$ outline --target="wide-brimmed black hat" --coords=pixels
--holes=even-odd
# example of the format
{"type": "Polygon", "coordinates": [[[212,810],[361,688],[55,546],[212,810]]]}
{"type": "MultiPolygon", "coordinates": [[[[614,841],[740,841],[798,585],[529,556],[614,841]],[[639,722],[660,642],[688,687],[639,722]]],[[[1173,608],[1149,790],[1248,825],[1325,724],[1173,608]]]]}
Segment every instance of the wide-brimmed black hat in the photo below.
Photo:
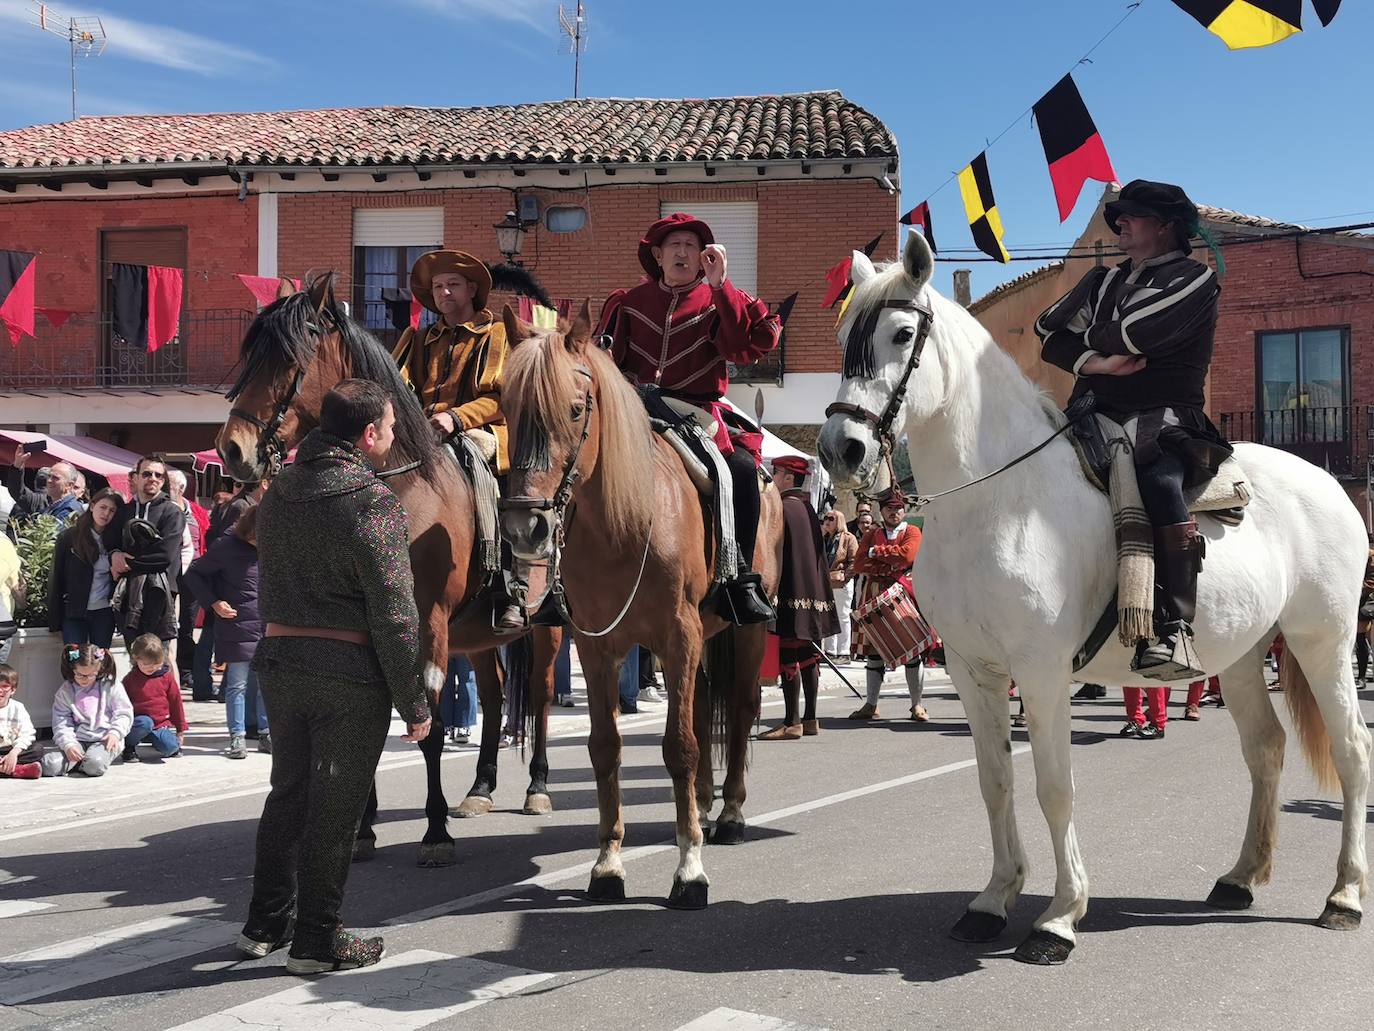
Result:
{"type": "Polygon", "coordinates": [[[1104,208],[1104,218],[1109,228],[1115,233],[1119,233],[1118,219],[1120,215],[1152,216],[1177,227],[1180,243],[1185,249],[1189,248],[1189,240],[1196,231],[1199,221],[1198,209],[1181,188],[1175,185],[1137,179],[1126,184],[1116,199],[1107,203],[1104,208]]]}

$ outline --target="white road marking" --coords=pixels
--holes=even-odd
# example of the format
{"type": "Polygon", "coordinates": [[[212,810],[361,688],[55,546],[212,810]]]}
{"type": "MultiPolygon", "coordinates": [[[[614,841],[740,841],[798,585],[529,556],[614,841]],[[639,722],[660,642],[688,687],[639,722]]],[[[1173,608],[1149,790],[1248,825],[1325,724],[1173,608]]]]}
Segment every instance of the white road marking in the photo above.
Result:
{"type": "Polygon", "coordinates": [[[117,977],[223,946],[230,942],[236,926],[226,921],[182,916],[164,916],[0,958],[0,1005],[13,1005],[68,989],[117,977]]]}
{"type": "Polygon", "coordinates": [[[252,1028],[312,1031],[327,1023],[331,1031],[414,1031],[454,1015],[519,992],[550,979],[555,975],[425,950],[412,950],[382,960],[377,966],[322,976],[300,985],[175,1027],[170,1031],[242,1031],[252,1028]]]}
{"type": "MultiPolygon", "coordinates": [[[[545,872],[512,883],[448,901],[387,920],[384,925],[393,927],[410,925],[435,917],[456,913],[508,897],[523,888],[534,887],[545,888],[589,875],[595,860],[587,861],[545,872]]],[[[749,818],[749,823],[754,826],[764,825],[845,802],[871,794],[907,785],[976,766],[976,758],[947,764],[889,780],[852,789],[749,818]]],[[[622,853],[622,862],[627,863],[635,859],[675,849],[673,842],[628,849],[622,853]]],[[[1029,744],[1012,749],[1013,757],[1030,752],[1029,744]]]]}
{"type": "Polygon", "coordinates": [[[13,901],[0,901],[0,918],[20,916],[50,908],[55,904],[51,903],[28,900],[23,901],[15,900],[13,901]]]}
{"type": "Polygon", "coordinates": [[[824,1031],[822,1029],[759,1014],[722,1007],[711,1011],[696,1019],[680,1027],[675,1031],[824,1031]]]}

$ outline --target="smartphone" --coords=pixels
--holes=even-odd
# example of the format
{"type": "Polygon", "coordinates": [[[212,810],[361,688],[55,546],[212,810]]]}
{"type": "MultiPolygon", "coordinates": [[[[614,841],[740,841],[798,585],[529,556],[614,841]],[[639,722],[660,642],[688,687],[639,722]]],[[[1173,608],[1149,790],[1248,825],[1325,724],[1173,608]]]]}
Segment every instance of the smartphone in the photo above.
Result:
{"type": "Polygon", "coordinates": [[[43,452],[46,448],[46,440],[39,440],[25,443],[21,445],[22,451],[29,454],[33,454],[43,452]]]}

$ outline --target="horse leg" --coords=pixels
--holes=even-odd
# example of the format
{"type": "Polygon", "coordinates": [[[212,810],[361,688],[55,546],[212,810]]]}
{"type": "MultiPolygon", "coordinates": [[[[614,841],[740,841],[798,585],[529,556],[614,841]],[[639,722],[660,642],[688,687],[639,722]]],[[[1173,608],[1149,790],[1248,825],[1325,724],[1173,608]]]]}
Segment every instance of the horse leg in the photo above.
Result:
{"type": "Polygon", "coordinates": [[[712,833],[713,844],[736,844],[743,841],[746,827],[742,809],[747,797],[746,776],[750,735],[759,711],[760,701],[758,674],[765,648],[766,628],[760,625],[744,629],[728,628],[721,633],[732,635],[733,654],[727,649],[724,669],[712,670],[713,675],[725,679],[725,684],[713,686],[713,693],[723,690],[729,692],[723,703],[726,707],[726,773],[723,789],[723,806],[712,833]]]}
{"type": "Polygon", "coordinates": [[[547,784],[548,768],[547,754],[548,720],[555,688],[555,664],[561,647],[562,631],[556,628],[540,628],[532,634],[533,650],[527,707],[527,735],[532,745],[532,755],[529,768],[531,779],[526,795],[523,813],[527,815],[543,815],[554,811],[547,784]]]}
{"type": "Polygon", "coordinates": [[[1367,889],[1366,826],[1366,798],[1368,789],[1371,740],[1361,712],[1350,662],[1354,633],[1353,616],[1348,616],[1352,622],[1342,630],[1316,629],[1309,633],[1284,628],[1286,642],[1310,689],[1310,697],[1303,698],[1285,681],[1286,696],[1300,726],[1317,720],[1314,713],[1302,720],[1303,705],[1314,701],[1329,742],[1329,756],[1342,791],[1342,834],[1336,881],[1317,923],[1326,929],[1353,930],[1359,926],[1363,912],[1361,900],[1367,889]]]}
{"type": "Polygon", "coordinates": [[[693,712],[693,721],[698,747],[698,762],[695,785],[698,820],[707,839],[712,840],[709,825],[710,813],[714,804],[714,772],[711,747],[712,723],[711,707],[706,700],[710,698],[709,682],[704,671],[699,666],[696,675],[693,712]]]}
{"type": "Polygon", "coordinates": [[[1264,644],[1258,646],[1221,674],[1220,681],[1228,709],[1237,727],[1243,757],[1251,775],[1252,789],[1246,832],[1239,857],[1232,869],[1217,880],[1206,903],[1219,909],[1238,910],[1249,908],[1253,901],[1253,890],[1256,885],[1267,883],[1270,877],[1276,837],[1279,802],[1278,790],[1285,749],[1285,732],[1274,711],[1263,677],[1263,658],[1269,647],[1267,637],[1264,644]]]}
{"type": "Polygon", "coordinates": [[[594,645],[581,652],[591,726],[588,741],[588,750],[597,782],[599,855],[591,871],[588,895],[592,900],[616,901],[625,899],[625,873],[621,856],[624,828],[619,774],[622,755],[622,739],[617,725],[619,696],[618,679],[621,657],[594,645]]]}
{"type": "MultiPolygon", "coordinates": [[[[1075,944],[1075,926],[1088,909],[1088,880],[1072,820],[1074,790],[1071,765],[1071,726],[1069,692],[1062,677],[1046,676],[1042,671],[1063,670],[1067,665],[1049,656],[1026,663],[1034,673],[1028,678],[1014,672],[1025,703],[1036,774],[1037,796],[1048,825],[1056,859],[1056,891],[1049,908],[1034,922],[1032,933],[1015,949],[1016,960],[1037,965],[1053,965],[1065,962],[1075,944]]],[[[999,707],[1000,719],[1005,720],[1005,709],[999,707]]]]}
{"type": "Polygon", "coordinates": [[[504,695],[503,682],[495,648],[470,655],[476,678],[482,714],[482,731],[474,783],[462,803],[450,811],[450,815],[460,818],[478,817],[491,811],[492,797],[497,785],[497,758],[501,732],[504,695]]]}
{"type": "Polygon", "coordinates": [[[672,778],[676,811],[676,839],[680,855],[668,901],[670,907],[678,909],[701,909],[707,906],[709,883],[701,858],[703,839],[694,790],[700,755],[700,747],[693,723],[694,696],[701,649],[700,628],[683,618],[684,633],[663,658],[665,686],[668,691],[668,709],[662,752],[665,764],[672,778]]]}
{"type": "Polygon", "coordinates": [[[993,867],[988,885],[970,903],[949,934],[958,941],[983,942],[995,940],[1007,926],[1007,914],[1019,897],[1028,869],[1016,822],[1013,791],[1014,775],[1006,700],[1010,677],[981,668],[977,671],[951,654],[948,671],[966,713],[974,741],[980,787],[988,817],[993,849],[993,867]]]}
{"type": "Polygon", "coordinates": [[[378,809],[378,801],[376,783],[374,779],[352,848],[352,862],[364,862],[374,858],[376,849],[375,845],[376,835],[373,827],[378,809]]]}
{"type": "Polygon", "coordinates": [[[418,866],[430,868],[451,866],[456,863],[455,842],[447,830],[448,807],[441,783],[441,762],[445,737],[445,729],[437,698],[433,693],[430,700],[431,726],[429,733],[418,745],[425,760],[427,787],[425,810],[427,829],[420,845],[417,861],[418,866]]]}

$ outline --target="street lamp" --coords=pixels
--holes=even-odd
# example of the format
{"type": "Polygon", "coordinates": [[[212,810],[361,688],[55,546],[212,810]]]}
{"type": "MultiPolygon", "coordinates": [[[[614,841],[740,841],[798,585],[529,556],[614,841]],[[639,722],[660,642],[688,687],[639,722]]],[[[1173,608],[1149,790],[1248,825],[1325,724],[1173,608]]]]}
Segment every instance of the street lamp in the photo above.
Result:
{"type": "Polygon", "coordinates": [[[526,230],[523,224],[514,211],[508,211],[503,221],[492,226],[496,232],[498,249],[511,264],[519,264],[516,260],[522,249],[523,240],[526,230]]]}

